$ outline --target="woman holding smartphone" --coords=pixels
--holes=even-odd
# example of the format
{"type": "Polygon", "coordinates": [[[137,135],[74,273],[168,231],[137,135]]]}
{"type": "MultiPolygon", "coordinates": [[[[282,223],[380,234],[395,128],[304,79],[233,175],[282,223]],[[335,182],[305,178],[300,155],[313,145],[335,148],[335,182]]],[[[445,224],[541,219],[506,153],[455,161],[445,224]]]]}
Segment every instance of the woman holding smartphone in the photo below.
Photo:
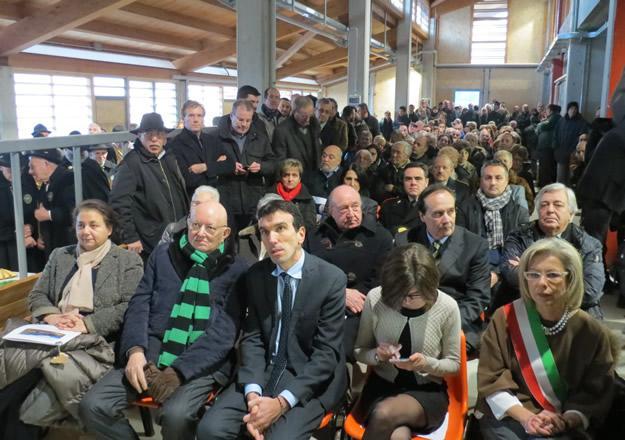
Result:
{"type": "Polygon", "coordinates": [[[381,286],[370,291],[365,302],[354,352],[357,360],[373,367],[360,398],[352,412],[357,420],[366,426],[364,440],[375,439],[411,439],[412,432],[426,434],[435,431],[444,420],[448,405],[448,397],[443,376],[456,374],[460,366],[460,314],[456,301],[438,289],[439,273],[434,259],[426,248],[416,243],[396,248],[389,255],[381,273],[381,286]]]}

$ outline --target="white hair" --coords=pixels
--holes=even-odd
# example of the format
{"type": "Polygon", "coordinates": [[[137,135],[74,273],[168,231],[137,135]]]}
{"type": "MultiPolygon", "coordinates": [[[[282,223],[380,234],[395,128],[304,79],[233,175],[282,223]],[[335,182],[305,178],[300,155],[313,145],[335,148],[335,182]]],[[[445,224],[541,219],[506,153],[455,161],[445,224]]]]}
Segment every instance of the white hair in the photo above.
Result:
{"type": "Polygon", "coordinates": [[[214,201],[219,202],[220,200],[220,195],[217,189],[211,186],[206,185],[202,185],[198,187],[197,187],[194,192],[192,196],[192,201],[196,199],[199,194],[203,193],[207,193],[214,201]]]}
{"type": "Polygon", "coordinates": [[[573,190],[565,185],[561,183],[553,183],[543,187],[538,193],[535,198],[535,210],[537,217],[539,211],[542,200],[543,195],[547,193],[559,191],[564,191],[567,196],[568,206],[571,216],[574,216],[576,213],[578,208],[575,194],[573,190]]]}

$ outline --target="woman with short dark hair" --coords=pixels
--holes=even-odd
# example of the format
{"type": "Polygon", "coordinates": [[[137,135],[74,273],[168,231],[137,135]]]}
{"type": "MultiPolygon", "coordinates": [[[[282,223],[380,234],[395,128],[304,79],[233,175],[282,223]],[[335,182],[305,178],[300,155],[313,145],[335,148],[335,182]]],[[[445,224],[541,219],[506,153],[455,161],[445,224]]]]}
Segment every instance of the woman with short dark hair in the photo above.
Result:
{"type": "Polygon", "coordinates": [[[416,243],[396,248],[389,254],[381,272],[381,286],[370,291],[365,302],[354,352],[357,360],[374,367],[353,412],[357,421],[367,425],[364,440],[411,439],[413,431],[426,434],[435,431],[444,420],[448,405],[448,398],[443,376],[457,373],[460,366],[460,333],[461,325],[459,309],[455,300],[438,289],[440,275],[435,260],[426,248],[416,243]]]}
{"type": "MultiPolygon", "coordinates": [[[[113,343],[117,339],[128,303],[143,275],[142,259],[136,254],[120,248],[110,240],[116,226],[115,213],[110,206],[100,200],[92,199],[81,202],[74,211],[75,233],[78,244],[54,249],[39,279],[28,296],[29,309],[34,321],[54,326],[59,329],[78,332],[82,334],[65,344],[62,349],[65,354],[38,345],[3,341],[0,345],[0,363],[3,367],[0,372],[0,438],[39,439],[40,432],[37,427],[61,422],[67,426],[77,423],[77,406],[84,393],[112,367],[114,359],[113,343]]],[[[7,325],[8,330],[27,323],[20,320],[10,319],[7,325]]]]}

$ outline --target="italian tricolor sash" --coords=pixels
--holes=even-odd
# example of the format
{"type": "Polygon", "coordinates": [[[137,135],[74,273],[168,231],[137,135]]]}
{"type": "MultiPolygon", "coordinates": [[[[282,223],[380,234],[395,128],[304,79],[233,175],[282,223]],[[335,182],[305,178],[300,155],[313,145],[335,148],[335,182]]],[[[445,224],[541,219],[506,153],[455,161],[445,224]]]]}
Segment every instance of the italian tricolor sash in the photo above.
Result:
{"type": "Polygon", "coordinates": [[[517,359],[520,365],[523,377],[533,397],[544,409],[554,412],[561,412],[563,402],[567,395],[567,387],[561,378],[556,364],[542,327],[538,313],[533,304],[526,304],[522,299],[518,299],[504,306],[504,312],[506,316],[508,329],[513,345],[517,359]]]}

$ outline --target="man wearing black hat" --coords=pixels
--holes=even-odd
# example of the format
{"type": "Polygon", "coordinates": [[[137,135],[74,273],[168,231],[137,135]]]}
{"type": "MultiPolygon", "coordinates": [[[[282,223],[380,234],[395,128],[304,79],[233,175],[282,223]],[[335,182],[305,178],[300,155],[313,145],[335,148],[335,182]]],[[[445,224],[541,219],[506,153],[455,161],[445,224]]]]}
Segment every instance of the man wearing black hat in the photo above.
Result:
{"type": "Polygon", "coordinates": [[[134,144],[134,149],[125,156],[117,171],[110,196],[110,204],[119,215],[122,232],[122,238],[129,250],[139,253],[146,259],[157,244],[167,224],[177,221],[188,213],[188,200],[185,188],[185,184],[174,155],[167,153],[164,149],[169,129],[165,128],[161,115],[157,113],[148,113],[143,115],[140,126],[131,132],[139,136],[134,144]]]}
{"type": "Polygon", "coordinates": [[[34,138],[43,137],[47,137],[51,134],[50,130],[48,130],[46,126],[40,123],[36,125],[35,125],[33,129],[33,132],[31,133],[34,138]]]}
{"type": "Polygon", "coordinates": [[[34,217],[39,223],[40,234],[38,243],[38,247],[43,247],[47,259],[54,248],[65,246],[74,242],[74,235],[72,229],[72,213],[75,205],[73,173],[60,165],[64,159],[59,149],[48,149],[46,150],[37,150],[30,153],[30,165],[29,174],[37,181],[43,183],[42,197],[34,212],[34,217]]]}

